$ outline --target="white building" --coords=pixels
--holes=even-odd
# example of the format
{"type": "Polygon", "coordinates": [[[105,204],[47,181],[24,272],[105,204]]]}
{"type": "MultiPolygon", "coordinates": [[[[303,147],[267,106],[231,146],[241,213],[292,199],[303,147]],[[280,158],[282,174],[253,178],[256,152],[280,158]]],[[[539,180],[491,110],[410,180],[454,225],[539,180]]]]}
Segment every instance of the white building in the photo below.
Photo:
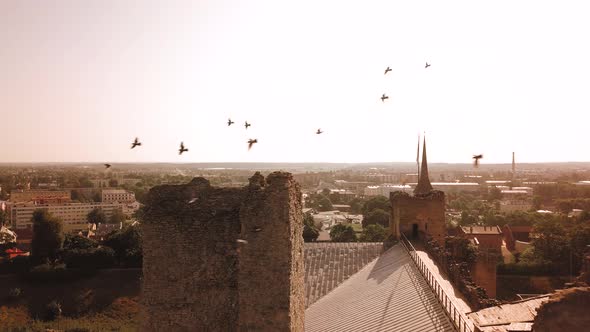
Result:
{"type": "Polygon", "coordinates": [[[88,213],[97,208],[103,211],[108,220],[116,209],[122,210],[122,204],[92,202],[94,203],[76,203],[54,204],[15,203],[8,205],[8,216],[10,224],[13,229],[23,229],[32,227],[32,217],[35,210],[40,209],[46,210],[63,221],[64,227],[64,232],[79,231],[87,229],[87,217],[88,213]]]}
{"type": "Polygon", "coordinates": [[[102,201],[104,203],[132,203],[136,201],[134,193],[123,189],[106,189],[101,191],[102,201]]]}
{"type": "Polygon", "coordinates": [[[389,197],[391,192],[400,191],[410,193],[412,192],[412,187],[408,185],[400,185],[386,184],[376,186],[367,186],[364,190],[364,195],[368,197],[375,196],[382,196],[389,197]]]}
{"type": "MultiPolygon", "coordinates": [[[[446,193],[455,192],[475,192],[479,190],[480,186],[478,183],[472,182],[431,182],[433,189],[442,191],[446,193]]],[[[416,183],[408,183],[413,188],[418,184],[416,183]]]]}

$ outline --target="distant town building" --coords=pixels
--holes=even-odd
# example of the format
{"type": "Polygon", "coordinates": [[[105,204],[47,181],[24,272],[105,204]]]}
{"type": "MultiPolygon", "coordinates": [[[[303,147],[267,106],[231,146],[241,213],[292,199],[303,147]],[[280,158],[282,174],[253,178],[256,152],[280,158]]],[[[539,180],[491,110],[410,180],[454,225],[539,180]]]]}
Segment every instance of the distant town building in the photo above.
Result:
{"type": "Polygon", "coordinates": [[[71,195],[70,191],[64,190],[22,190],[18,191],[12,191],[10,195],[10,203],[21,203],[32,202],[40,204],[59,203],[66,203],[71,201],[71,195]]]}
{"type": "Polygon", "coordinates": [[[469,270],[475,283],[482,287],[486,290],[487,295],[493,298],[496,297],[497,281],[497,277],[496,266],[501,258],[502,240],[502,230],[497,226],[464,226],[460,227],[460,236],[468,238],[478,249],[478,254],[473,267],[469,270]]]}
{"type": "Polygon", "coordinates": [[[517,250],[517,242],[525,243],[529,243],[531,239],[530,235],[531,235],[533,227],[531,226],[518,226],[504,225],[502,229],[503,237],[506,244],[507,250],[513,251],[517,250]]]}
{"type": "Polygon", "coordinates": [[[92,182],[94,188],[100,188],[109,187],[109,184],[110,180],[108,179],[90,179],[90,182],[92,182]]]}
{"type": "Polygon", "coordinates": [[[473,225],[471,226],[461,226],[460,229],[462,235],[467,238],[471,240],[480,249],[491,249],[500,252],[502,244],[502,231],[499,226],[481,226],[473,225]]]}
{"type": "Polygon", "coordinates": [[[10,224],[14,230],[32,228],[32,218],[33,214],[36,209],[42,209],[46,210],[63,221],[64,227],[64,232],[81,231],[87,229],[87,217],[88,213],[97,208],[102,210],[108,220],[112,215],[113,211],[117,209],[122,210],[121,204],[93,202],[94,203],[76,203],[54,204],[15,203],[8,205],[8,215],[10,224]]]}
{"type": "Polygon", "coordinates": [[[399,191],[404,192],[411,193],[412,189],[411,185],[393,184],[382,184],[384,185],[372,186],[367,186],[364,190],[364,195],[368,197],[378,196],[382,196],[389,197],[391,192],[399,191]]]}
{"type": "Polygon", "coordinates": [[[136,201],[134,193],[123,189],[105,189],[101,191],[101,199],[103,203],[131,203],[136,201]]]}

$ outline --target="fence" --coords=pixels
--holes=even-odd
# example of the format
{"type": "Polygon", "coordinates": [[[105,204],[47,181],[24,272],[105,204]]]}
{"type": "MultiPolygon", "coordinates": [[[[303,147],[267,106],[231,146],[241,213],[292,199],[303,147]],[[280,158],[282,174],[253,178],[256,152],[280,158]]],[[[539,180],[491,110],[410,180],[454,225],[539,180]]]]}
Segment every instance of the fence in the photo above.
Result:
{"type": "Polygon", "coordinates": [[[408,239],[401,233],[401,243],[410,256],[426,280],[428,284],[435,294],[437,299],[443,308],[450,320],[458,332],[473,332],[471,328],[468,324],[465,317],[457,309],[426,265],[419,256],[415,249],[408,239]]]}

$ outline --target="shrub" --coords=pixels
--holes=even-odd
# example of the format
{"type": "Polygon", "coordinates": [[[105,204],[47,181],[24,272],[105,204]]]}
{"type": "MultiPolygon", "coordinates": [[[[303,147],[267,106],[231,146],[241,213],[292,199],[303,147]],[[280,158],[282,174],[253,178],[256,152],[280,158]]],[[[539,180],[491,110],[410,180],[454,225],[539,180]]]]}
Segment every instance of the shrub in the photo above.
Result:
{"type": "Polygon", "coordinates": [[[68,268],[78,268],[93,269],[110,268],[115,265],[115,253],[113,249],[104,246],[99,248],[81,249],[72,250],[68,251],[63,254],[64,260],[68,268]]]}
{"type": "Polygon", "coordinates": [[[357,240],[356,235],[353,228],[349,225],[338,224],[334,225],[330,231],[330,237],[332,242],[356,242],[357,240]]]}
{"type": "Polygon", "coordinates": [[[8,292],[8,298],[12,300],[16,300],[17,299],[21,296],[22,292],[23,291],[19,288],[11,288],[8,292]]]}
{"type": "Polygon", "coordinates": [[[60,317],[62,313],[62,311],[61,304],[55,300],[51,302],[46,306],[46,320],[54,320],[60,317]]]}
{"type": "Polygon", "coordinates": [[[387,232],[385,228],[379,224],[371,224],[366,227],[365,227],[360,237],[359,241],[364,242],[381,242],[385,240],[387,236],[387,232]]]}
{"type": "Polygon", "coordinates": [[[31,265],[29,256],[18,256],[10,260],[0,264],[0,274],[5,273],[21,273],[25,272],[29,270],[31,265]]]}

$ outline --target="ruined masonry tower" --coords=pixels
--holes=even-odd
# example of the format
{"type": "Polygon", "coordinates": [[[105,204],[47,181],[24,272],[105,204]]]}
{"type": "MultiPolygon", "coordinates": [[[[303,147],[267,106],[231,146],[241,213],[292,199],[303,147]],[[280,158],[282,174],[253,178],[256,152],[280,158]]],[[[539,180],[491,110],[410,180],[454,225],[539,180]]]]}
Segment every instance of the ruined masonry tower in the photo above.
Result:
{"type": "Polygon", "coordinates": [[[402,233],[408,238],[420,238],[425,237],[434,239],[443,247],[446,232],[445,227],[445,199],[444,192],[433,189],[429,179],[425,138],[423,145],[423,152],[418,182],[414,190],[414,197],[404,192],[398,191],[390,193],[391,212],[390,225],[390,231],[393,236],[399,239],[402,233]]]}
{"type": "Polygon", "coordinates": [[[196,178],[186,185],[162,185],[150,190],[142,229],[144,253],[142,295],[143,308],[142,331],[304,331],[304,281],[301,191],[290,173],[274,172],[265,178],[257,172],[250,180],[250,184],[243,188],[214,188],[204,178],[196,178]]]}

